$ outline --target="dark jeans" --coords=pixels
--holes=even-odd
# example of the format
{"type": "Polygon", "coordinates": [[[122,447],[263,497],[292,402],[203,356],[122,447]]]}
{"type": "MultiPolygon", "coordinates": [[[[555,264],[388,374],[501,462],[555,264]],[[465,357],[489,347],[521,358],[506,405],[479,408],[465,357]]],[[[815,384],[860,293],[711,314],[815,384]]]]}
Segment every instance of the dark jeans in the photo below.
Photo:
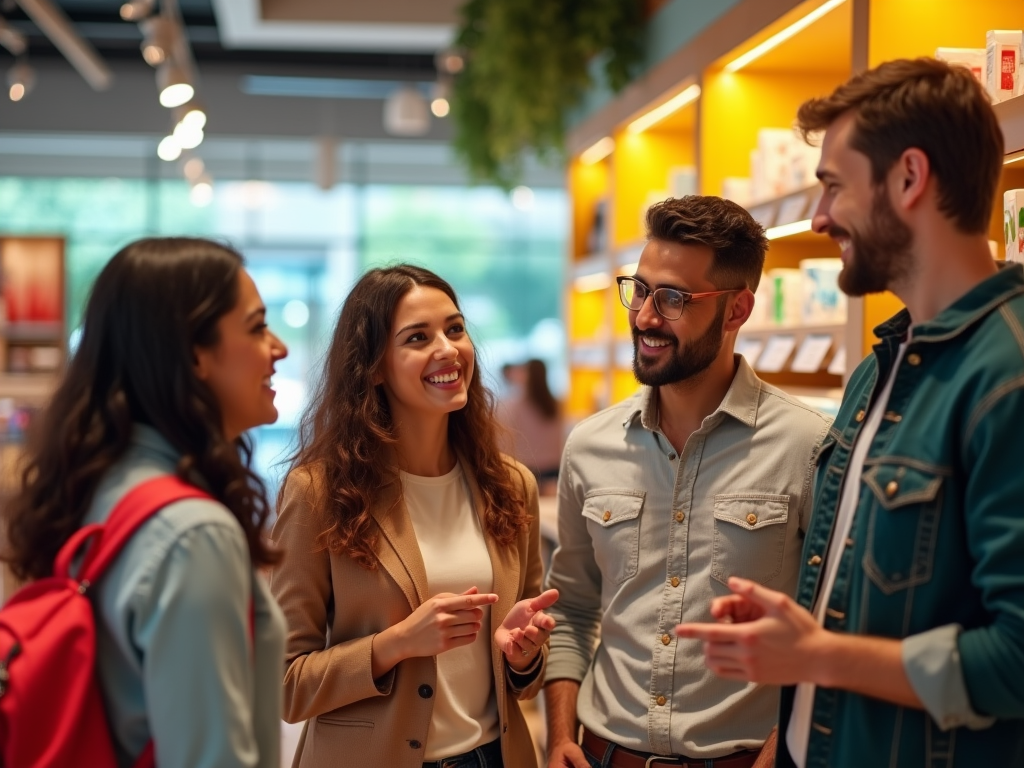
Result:
{"type": "Polygon", "coordinates": [[[496,740],[463,754],[435,761],[423,762],[423,768],[504,768],[500,743],[500,738],[496,740]]]}

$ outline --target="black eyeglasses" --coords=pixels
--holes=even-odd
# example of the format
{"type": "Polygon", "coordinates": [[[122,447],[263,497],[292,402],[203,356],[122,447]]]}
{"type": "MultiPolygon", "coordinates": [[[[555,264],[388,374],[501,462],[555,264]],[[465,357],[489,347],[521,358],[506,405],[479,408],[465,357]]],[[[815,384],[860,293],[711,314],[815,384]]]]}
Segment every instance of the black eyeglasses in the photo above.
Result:
{"type": "Polygon", "coordinates": [[[681,316],[684,306],[688,303],[695,300],[737,292],[744,289],[732,289],[719,291],[691,293],[669,288],[659,288],[652,291],[649,287],[634,277],[618,276],[617,280],[620,300],[623,306],[632,311],[639,311],[643,306],[648,296],[652,296],[655,310],[664,318],[668,320],[676,320],[681,316]]]}

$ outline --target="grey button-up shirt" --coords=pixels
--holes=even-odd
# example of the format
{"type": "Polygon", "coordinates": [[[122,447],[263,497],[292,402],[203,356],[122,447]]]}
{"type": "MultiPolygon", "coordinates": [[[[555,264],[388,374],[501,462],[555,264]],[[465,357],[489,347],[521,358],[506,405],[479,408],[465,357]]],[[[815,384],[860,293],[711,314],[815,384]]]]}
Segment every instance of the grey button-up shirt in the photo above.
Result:
{"type": "Polygon", "coordinates": [[[551,636],[547,678],[581,680],[577,717],[594,733],[628,748],[665,755],[713,758],[742,749],[759,748],[777,721],[778,689],[721,679],[706,669],[700,641],[677,639],[672,631],[678,622],[712,622],[709,609],[712,598],[728,594],[727,578],[739,575],[788,594],[794,592],[801,558],[802,534],[810,515],[814,455],[830,423],[826,417],[759,379],[741,357],[737,357],[737,373],[722,403],[689,438],[679,456],[658,427],[656,390],[645,387],[636,395],[579,423],[564,449],[559,482],[559,541],[546,586],[560,589],[560,601],[548,612],[559,622],[551,636]]]}

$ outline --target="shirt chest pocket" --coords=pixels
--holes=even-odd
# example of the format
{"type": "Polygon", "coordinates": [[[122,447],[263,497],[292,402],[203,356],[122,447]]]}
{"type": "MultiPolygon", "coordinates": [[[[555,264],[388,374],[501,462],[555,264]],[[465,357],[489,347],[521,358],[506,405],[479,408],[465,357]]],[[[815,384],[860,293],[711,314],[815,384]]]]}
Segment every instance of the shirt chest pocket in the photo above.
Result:
{"type": "Polygon", "coordinates": [[[595,558],[603,576],[619,584],[636,575],[638,568],[639,529],[641,512],[645,496],[643,491],[628,489],[598,489],[587,494],[581,514],[588,520],[587,525],[592,539],[595,558]]]}
{"type": "Polygon", "coordinates": [[[712,577],[723,583],[733,576],[749,579],[762,584],[769,583],[781,573],[784,559],[790,496],[755,493],[717,494],[714,498],[714,523],[712,577]]]}
{"type": "Polygon", "coordinates": [[[886,463],[873,465],[863,475],[865,485],[870,491],[870,513],[863,567],[869,578],[885,595],[925,583],[931,579],[933,569],[942,503],[943,475],[921,467],[898,463],[886,463]]]}

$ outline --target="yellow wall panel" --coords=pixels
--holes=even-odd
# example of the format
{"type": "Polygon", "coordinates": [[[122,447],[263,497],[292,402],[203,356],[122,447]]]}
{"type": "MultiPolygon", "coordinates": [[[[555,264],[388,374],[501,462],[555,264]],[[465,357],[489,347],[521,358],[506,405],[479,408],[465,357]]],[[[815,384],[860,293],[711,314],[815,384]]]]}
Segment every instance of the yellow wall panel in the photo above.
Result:
{"type": "Polygon", "coordinates": [[[567,305],[569,325],[569,338],[574,341],[607,338],[609,330],[607,321],[608,299],[608,289],[586,292],[570,291],[567,305]]]}
{"type": "Polygon", "coordinates": [[[631,396],[638,390],[640,386],[633,375],[632,371],[617,369],[613,374],[611,403],[613,404],[621,401],[631,396]]]}
{"type": "Polygon", "coordinates": [[[578,258],[587,254],[587,240],[593,224],[596,203],[609,194],[610,177],[608,160],[588,165],[581,162],[577,159],[570,164],[568,176],[569,195],[572,201],[572,242],[571,247],[574,258],[578,258]]]}
{"type": "Polygon", "coordinates": [[[597,370],[575,369],[570,371],[569,382],[569,390],[565,405],[566,411],[570,419],[578,419],[591,415],[605,405],[607,395],[606,372],[597,370]]]}

